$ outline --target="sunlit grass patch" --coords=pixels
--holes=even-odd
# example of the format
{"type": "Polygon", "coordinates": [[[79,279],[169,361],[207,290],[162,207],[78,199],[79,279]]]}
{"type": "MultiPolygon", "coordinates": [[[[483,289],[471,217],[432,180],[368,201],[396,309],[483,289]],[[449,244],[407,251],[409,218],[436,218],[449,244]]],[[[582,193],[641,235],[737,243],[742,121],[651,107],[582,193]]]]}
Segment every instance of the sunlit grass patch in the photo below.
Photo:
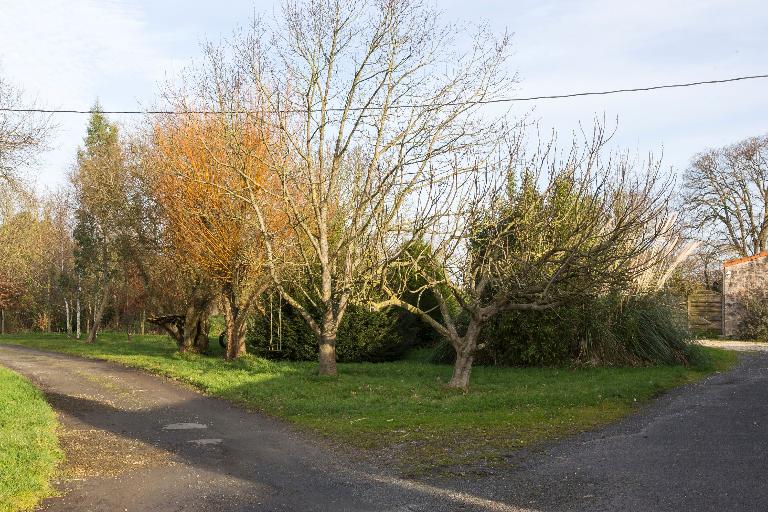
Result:
{"type": "Polygon", "coordinates": [[[0,512],[6,512],[32,509],[39,500],[53,493],[50,481],[62,456],[56,435],[56,419],[54,413],[39,391],[24,378],[0,366],[0,512]]]}
{"type": "Polygon", "coordinates": [[[186,382],[207,393],[287,420],[338,442],[383,453],[411,468],[444,466],[482,459],[493,459],[501,453],[544,440],[593,428],[614,421],[666,390],[734,365],[737,357],[733,353],[702,347],[697,366],[565,368],[514,368],[478,367],[473,370],[469,394],[445,388],[452,367],[413,360],[384,363],[340,364],[338,378],[318,377],[315,363],[272,361],[252,356],[228,363],[219,357],[175,353],[175,345],[165,337],[134,337],[128,342],[124,336],[109,335],[92,345],[53,335],[32,336],[5,336],[0,341],[119,362],[186,382]]]}

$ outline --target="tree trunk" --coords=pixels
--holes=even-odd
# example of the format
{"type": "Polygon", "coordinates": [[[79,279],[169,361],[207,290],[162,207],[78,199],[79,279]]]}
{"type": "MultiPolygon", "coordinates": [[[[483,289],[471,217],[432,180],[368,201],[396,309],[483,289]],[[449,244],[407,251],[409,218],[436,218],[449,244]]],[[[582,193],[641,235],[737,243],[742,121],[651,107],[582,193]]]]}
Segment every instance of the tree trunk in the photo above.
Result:
{"type": "Polygon", "coordinates": [[[142,310],[142,313],[140,327],[140,333],[143,338],[145,335],[145,328],[146,314],[146,310],[142,310]]]}
{"type": "Polygon", "coordinates": [[[184,319],[184,326],[182,343],[178,346],[180,351],[193,351],[199,353],[206,353],[208,350],[208,336],[210,328],[209,313],[211,298],[207,295],[200,295],[193,297],[187,308],[184,319]]]}
{"type": "Polygon", "coordinates": [[[478,338],[482,325],[480,321],[476,319],[471,319],[467,328],[465,335],[461,338],[451,340],[456,352],[456,358],[452,377],[447,386],[451,388],[467,391],[478,338]]]}
{"type": "Polygon", "coordinates": [[[0,312],[0,335],[4,335],[5,333],[5,309],[1,309],[0,312]]]}
{"type": "Polygon", "coordinates": [[[236,296],[234,289],[231,285],[225,286],[223,295],[224,301],[225,318],[227,330],[227,344],[225,358],[228,360],[232,360],[247,354],[245,339],[245,318],[237,302],[236,296]]]}
{"type": "Polygon", "coordinates": [[[46,332],[50,333],[51,331],[52,319],[53,315],[52,315],[51,292],[51,281],[50,276],[47,280],[46,297],[46,317],[45,321],[46,325],[45,328],[46,332]]]}
{"type": "Polygon", "coordinates": [[[79,295],[76,300],[76,338],[79,340],[81,337],[81,308],[79,295]]]}
{"type": "Polygon", "coordinates": [[[67,298],[64,298],[65,308],[65,329],[67,337],[71,337],[72,332],[71,325],[71,316],[69,302],[67,298]]]}
{"type": "Polygon", "coordinates": [[[113,298],[114,300],[113,305],[114,303],[113,311],[114,309],[114,320],[113,318],[114,326],[114,331],[120,331],[122,316],[117,294],[115,294],[113,298]]]}
{"type": "Polygon", "coordinates": [[[464,353],[460,354],[458,352],[455,361],[453,374],[448,384],[449,388],[459,389],[465,391],[468,389],[469,382],[473,359],[472,355],[464,353]]]}
{"type": "Polygon", "coordinates": [[[99,302],[96,306],[93,324],[88,334],[87,343],[91,343],[95,342],[98,332],[101,327],[101,324],[106,306],[109,300],[109,287],[105,286],[104,292],[99,302]]]}
{"type": "Polygon", "coordinates": [[[204,354],[208,352],[209,344],[209,339],[210,323],[207,311],[205,315],[198,323],[197,328],[197,334],[195,338],[195,349],[197,353],[204,354]]]}
{"type": "Polygon", "coordinates": [[[245,334],[245,323],[242,318],[232,321],[228,317],[227,322],[227,345],[226,358],[230,360],[238,358],[247,354],[245,334]]]}
{"type": "Polygon", "coordinates": [[[338,374],[337,367],[336,344],[337,338],[337,332],[335,320],[331,314],[326,314],[323,323],[319,337],[319,374],[325,376],[335,376],[338,374]]]}
{"type": "Polygon", "coordinates": [[[91,327],[91,323],[93,316],[93,305],[91,300],[87,300],[87,312],[85,324],[85,333],[87,337],[90,333],[91,327]]]}
{"type": "Polygon", "coordinates": [[[184,326],[181,335],[181,343],[178,348],[180,352],[196,351],[196,343],[198,335],[202,313],[196,306],[195,301],[191,301],[193,302],[188,306],[184,316],[184,326]]]}

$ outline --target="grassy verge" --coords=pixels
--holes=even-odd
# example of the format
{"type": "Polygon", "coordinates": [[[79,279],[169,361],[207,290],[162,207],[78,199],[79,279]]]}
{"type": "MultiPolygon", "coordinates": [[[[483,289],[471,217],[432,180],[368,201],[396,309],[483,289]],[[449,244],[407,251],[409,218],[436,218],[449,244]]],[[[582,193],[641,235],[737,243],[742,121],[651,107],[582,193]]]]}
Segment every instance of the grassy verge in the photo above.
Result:
{"type": "Polygon", "coordinates": [[[2,342],[119,362],[189,383],[205,392],[268,413],[357,447],[375,449],[413,468],[451,465],[495,457],[507,451],[534,442],[592,428],[615,420],[663,391],[733,365],[737,356],[721,350],[702,348],[702,363],[695,367],[597,368],[532,368],[526,369],[478,367],[473,370],[470,394],[463,394],[444,388],[452,368],[416,361],[370,364],[339,364],[339,378],[317,377],[314,363],[274,362],[250,356],[228,364],[216,356],[179,355],[170,341],[163,337],[134,337],[127,342],[125,336],[107,335],[93,346],[54,335],[0,337],[2,342]]]}
{"type": "Polygon", "coordinates": [[[49,482],[62,457],[55,431],[56,425],[55,415],[38,390],[24,378],[0,366],[0,512],[7,512],[31,509],[41,499],[51,494],[52,490],[49,482]]]}

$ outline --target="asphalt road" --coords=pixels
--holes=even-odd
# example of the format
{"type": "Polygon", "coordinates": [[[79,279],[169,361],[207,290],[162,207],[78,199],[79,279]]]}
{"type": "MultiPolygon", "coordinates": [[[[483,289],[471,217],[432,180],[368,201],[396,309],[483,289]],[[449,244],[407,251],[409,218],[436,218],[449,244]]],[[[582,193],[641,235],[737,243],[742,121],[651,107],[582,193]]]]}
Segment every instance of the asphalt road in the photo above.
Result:
{"type": "Polygon", "coordinates": [[[768,511],[768,352],[746,354],[737,369],[673,391],[631,417],[607,428],[509,455],[505,468],[491,470],[480,476],[406,480],[352,459],[280,422],[204,396],[167,380],[113,364],[0,345],[0,363],[27,376],[45,392],[62,421],[62,443],[70,461],[58,486],[63,495],[44,502],[44,510],[61,511],[447,511],[459,510],[518,511],[768,511]]]}

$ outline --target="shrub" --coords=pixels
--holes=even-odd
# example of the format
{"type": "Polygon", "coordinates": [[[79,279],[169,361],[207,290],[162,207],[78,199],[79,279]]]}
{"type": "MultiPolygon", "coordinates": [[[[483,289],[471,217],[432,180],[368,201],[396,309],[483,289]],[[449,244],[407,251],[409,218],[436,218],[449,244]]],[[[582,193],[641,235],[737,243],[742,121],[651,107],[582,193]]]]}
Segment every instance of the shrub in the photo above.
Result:
{"type": "Polygon", "coordinates": [[[617,341],[626,349],[628,353],[644,362],[660,364],[678,364],[690,362],[690,351],[688,341],[691,337],[687,325],[687,319],[684,312],[677,306],[672,298],[664,295],[647,295],[633,298],[627,301],[618,313],[612,330],[617,341]]]}
{"type": "MultiPolygon", "coordinates": [[[[577,303],[565,304],[547,311],[527,312],[509,312],[498,316],[484,327],[476,357],[477,364],[508,366],[550,366],[574,363],[596,365],[676,364],[689,362],[693,355],[686,341],[690,338],[685,316],[671,297],[653,294],[622,299],[614,295],[597,298],[585,298],[577,303]]],[[[454,351],[446,341],[435,347],[431,361],[447,363],[453,361],[454,351]]]]}
{"type": "Polygon", "coordinates": [[[741,301],[743,315],[738,327],[737,332],[738,336],[747,339],[751,339],[764,341],[768,340],[768,293],[762,291],[760,292],[742,296],[741,301]]]}

